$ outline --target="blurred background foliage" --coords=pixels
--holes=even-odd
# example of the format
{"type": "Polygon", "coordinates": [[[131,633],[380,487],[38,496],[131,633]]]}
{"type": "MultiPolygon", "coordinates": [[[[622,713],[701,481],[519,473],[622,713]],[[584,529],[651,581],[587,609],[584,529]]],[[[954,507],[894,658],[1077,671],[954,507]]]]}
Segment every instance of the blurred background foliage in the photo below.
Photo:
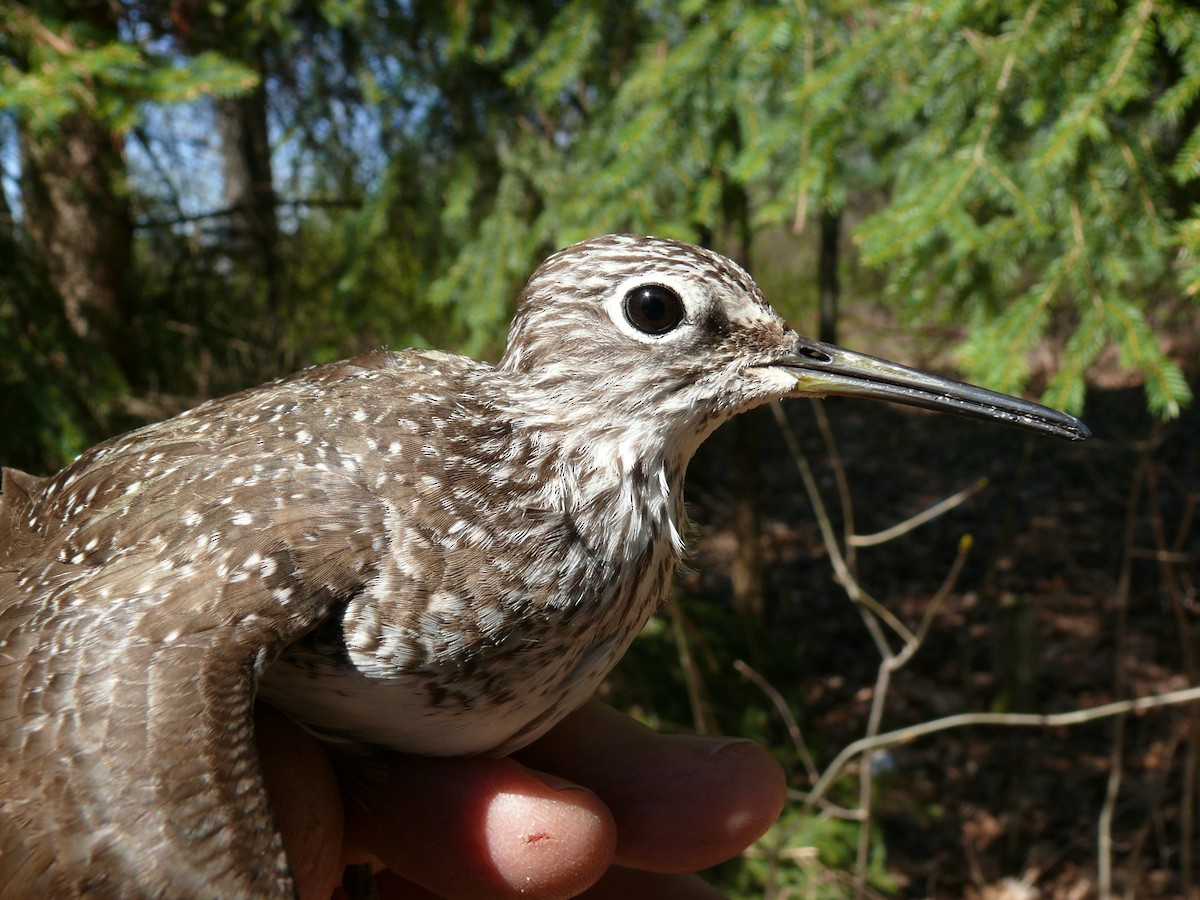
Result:
{"type": "MultiPolygon", "coordinates": [[[[533,266],[555,248],[611,230],[655,233],[705,243],[748,264],[775,304],[803,330],[836,338],[840,303],[884,303],[893,321],[949,336],[955,352],[936,361],[989,386],[1083,412],[1089,376],[1101,362],[1141,385],[1151,414],[1170,420],[1192,399],[1182,365],[1194,363],[1200,268],[1200,11],[1186,1],[954,0],[907,2],[508,0],[25,0],[0,6],[0,421],[0,461],[40,473],[55,469],[94,441],[305,364],[338,358],[377,345],[435,345],[493,358],[500,353],[515,298],[533,266]]],[[[826,837],[834,847],[849,826],[840,822],[826,837]]]]}
{"type": "Polygon", "coordinates": [[[965,2],[898,3],[698,2],[343,0],[111,0],[35,0],[0,9],[0,255],[0,403],[13,427],[0,440],[4,459],[44,471],[104,435],[302,363],[335,357],[374,343],[435,344],[495,356],[520,285],[541,256],[580,237],[624,229],[703,241],[749,263],[801,327],[812,328],[821,290],[824,334],[836,329],[837,277],[891,305],[906,322],[954,323],[964,337],[955,362],[969,377],[1012,392],[1032,387],[1050,403],[1081,411],[1088,368],[1106,352],[1142,381],[1155,414],[1172,417],[1190,395],[1168,337],[1177,317],[1193,317],[1200,280],[1200,14],[1187,3],[965,2]]]}

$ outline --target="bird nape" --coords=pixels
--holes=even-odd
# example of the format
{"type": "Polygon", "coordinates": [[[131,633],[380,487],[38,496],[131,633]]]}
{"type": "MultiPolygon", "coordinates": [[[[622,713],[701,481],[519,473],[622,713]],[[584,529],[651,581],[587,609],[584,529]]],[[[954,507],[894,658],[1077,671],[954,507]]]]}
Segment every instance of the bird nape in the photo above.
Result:
{"type": "Polygon", "coordinates": [[[100,444],[45,479],[5,469],[0,504],[0,881],[18,894],[289,896],[294,887],[264,792],[249,717],[257,694],[342,749],[372,745],[430,755],[505,754],[534,740],[589,697],[665,597],[684,549],[683,473],[698,444],[727,418],[774,398],[838,394],[871,397],[988,419],[1078,441],[1090,435],[1083,423],[1064,413],[803,338],[787,327],[743,269],[716,253],[676,241],[617,234],[587,241],[554,254],[536,270],[520,299],[504,356],[497,366],[440,352],[378,352],[297,373],[100,444]]]}

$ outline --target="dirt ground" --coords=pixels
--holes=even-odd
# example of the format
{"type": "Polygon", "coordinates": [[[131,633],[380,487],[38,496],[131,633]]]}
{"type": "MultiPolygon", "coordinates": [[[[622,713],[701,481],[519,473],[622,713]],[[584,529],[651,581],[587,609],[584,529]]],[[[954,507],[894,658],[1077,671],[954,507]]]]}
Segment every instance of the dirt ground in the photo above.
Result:
{"type": "MultiPolygon", "coordinates": [[[[986,476],[989,486],[958,508],[895,540],[858,551],[859,581],[912,629],[947,574],[962,535],[974,539],[966,565],[915,657],[892,681],[881,728],[886,730],[960,712],[999,711],[1061,712],[1195,685],[1200,576],[1200,411],[1194,406],[1175,422],[1155,425],[1139,388],[1093,390],[1084,417],[1096,435],[1084,445],[1037,437],[997,426],[848,400],[825,403],[849,481],[857,533],[878,532],[986,476]]],[[[1100,823],[1119,726],[1109,719],[1064,729],[975,727],[943,732],[890,750],[875,802],[891,872],[901,897],[1084,898],[1097,895],[1100,823]]],[[[688,498],[699,529],[694,573],[683,578],[679,589],[710,603],[728,606],[738,501],[748,490],[735,473],[740,453],[760,461],[753,492],[762,529],[764,600],[758,631],[791,651],[761,653],[770,681],[791,699],[820,764],[864,733],[879,658],[859,615],[835,581],[797,470],[768,411],[763,411],[744,431],[716,436],[693,463],[688,498]]],[[[1112,819],[1111,865],[1114,893],[1134,897],[1200,896],[1200,830],[1195,817],[1200,769],[1200,708],[1192,704],[1132,715],[1119,727],[1121,779],[1112,819]]],[[[837,509],[832,469],[807,401],[788,404],[791,425],[817,471],[827,504],[837,509]]],[[[809,781],[798,766],[792,783],[803,790],[809,781]]]]}

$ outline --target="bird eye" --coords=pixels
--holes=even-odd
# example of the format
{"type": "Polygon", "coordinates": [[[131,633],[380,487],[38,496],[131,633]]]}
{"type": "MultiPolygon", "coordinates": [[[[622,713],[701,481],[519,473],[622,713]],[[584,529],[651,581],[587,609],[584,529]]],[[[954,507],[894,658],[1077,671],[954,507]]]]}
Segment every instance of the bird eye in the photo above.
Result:
{"type": "Polygon", "coordinates": [[[635,288],[626,295],[624,302],[624,310],[627,320],[638,330],[651,335],[659,335],[667,333],[677,327],[683,321],[684,307],[682,301],[676,292],[662,285],[650,284],[635,288]]]}

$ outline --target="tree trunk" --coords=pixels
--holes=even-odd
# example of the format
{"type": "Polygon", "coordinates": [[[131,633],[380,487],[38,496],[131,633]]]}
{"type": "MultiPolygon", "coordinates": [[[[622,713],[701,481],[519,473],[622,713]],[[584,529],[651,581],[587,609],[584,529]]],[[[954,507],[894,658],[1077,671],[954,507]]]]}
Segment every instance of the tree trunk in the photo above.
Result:
{"type": "Polygon", "coordinates": [[[15,241],[16,237],[15,220],[13,216],[12,209],[2,183],[0,183],[0,238],[9,242],[15,241]]]}
{"type": "Polygon", "coordinates": [[[20,138],[22,162],[22,197],[28,234],[61,301],[68,325],[76,335],[108,351],[127,381],[135,381],[136,357],[128,335],[134,309],[130,292],[133,239],[132,219],[125,187],[125,164],[122,138],[99,123],[77,114],[60,119],[52,132],[34,133],[23,129],[20,138]]]}
{"type": "MultiPolygon", "coordinates": [[[[762,547],[761,502],[762,484],[758,467],[755,463],[735,465],[735,528],[737,543],[731,570],[734,610],[750,619],[762,621],[764,613],[764,563],[762,547]]],[[[752,412],[736,417],[732,424],[738,449],[735,459],[754,459],[761,455],[758,449],[763,445],[763,416],[752,412]]]]}
{"type": "Polygon", "coordinates": [[[828,343],[837,343],[838,304],[840,295],[840,284],[838,275],[839,243],[842,213],[823,209],[820,218],[820,249],[818,265],[819,303],[819,340],[828,343]]]}
{"type": "Polygon", "coordinates": [[[991,708],[997,712],[1020,713],[1033,712],[1036,708],[1038,645],[1036,606],[1027,598],[1005,593],[993,613],[993,670],[996,676],[996,685],[991,708]]]}
{"type": "Polygon", "coordinates": [[[247,249],[255,260],[264,282],[269,312],[279,315],[285,294],[279,257],[279,231],[267,115],[267,100],[263,59],[260,51],[252,62],[260,76],[259,86],[243,96],[216,100],[218,130],[221,136],[225,204],[230,211],[231,247],[247,249]]]}
{"type": "MultiPolygon", "coordinates": [[[[734,609],[748,618],[761,621],[764,613],[764,563],[762,545],[762,487],[760,471],[756,463],[743,463],[734,466],[733,475],[735,498],[734,524],[737,542],[731,573],[734,609]]],[[[726,217],[735,232],[735,260],[747,269],[751,268],[752,231],[750,221],[748,196],[740,186],[726,185],[724,202],[726,217]]],[[[735,417],[731,424],[738,448],[733,459],[754,459],[763,443],[763,416],[752,413],[735,417]]]]}

